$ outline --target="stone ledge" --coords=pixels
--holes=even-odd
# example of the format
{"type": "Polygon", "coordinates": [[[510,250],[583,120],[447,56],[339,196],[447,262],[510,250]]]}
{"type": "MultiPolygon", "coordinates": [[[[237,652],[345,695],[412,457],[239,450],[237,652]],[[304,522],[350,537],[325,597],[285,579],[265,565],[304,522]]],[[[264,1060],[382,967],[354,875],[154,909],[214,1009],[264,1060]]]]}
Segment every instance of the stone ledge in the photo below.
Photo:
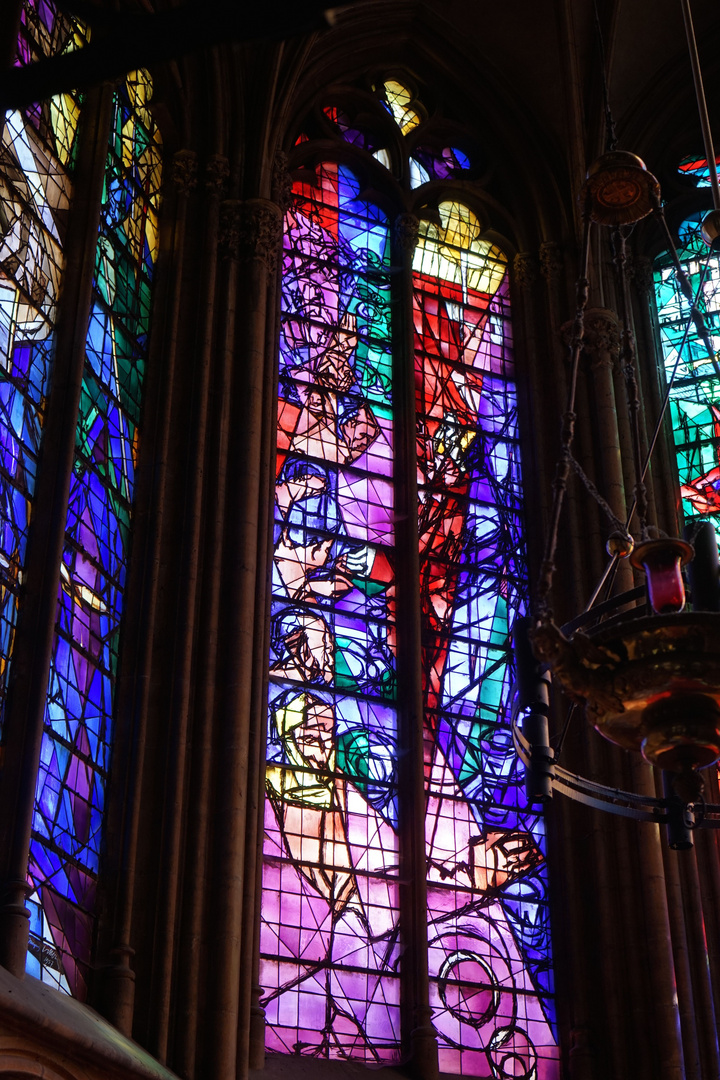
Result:
{"type": "Polygon", "coordinates": [[[155,1060],[148,1052],[120,1033],[106,1020],[92,1009],[27,975],[19,980],[0,966],[0,1075],[33,1076],[86,1077],[90,1080],[105,1080],[137,1077],[141,1080],[177,1080],[176,1075],[155,1060]],[[41,1071],[32,1070],[34,1060],[41,1071]]]}

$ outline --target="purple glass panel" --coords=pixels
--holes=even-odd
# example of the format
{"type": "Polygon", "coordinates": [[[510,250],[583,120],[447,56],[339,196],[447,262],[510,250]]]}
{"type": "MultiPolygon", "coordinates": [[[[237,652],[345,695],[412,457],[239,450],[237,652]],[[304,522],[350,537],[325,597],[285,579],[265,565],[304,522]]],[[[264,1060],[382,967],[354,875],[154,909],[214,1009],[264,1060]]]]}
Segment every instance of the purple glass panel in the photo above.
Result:
{"type": "Polygon", "coordinates": [[[261,970],[269,1051],[388,1062],[396,1059],[399,1041],[396,794],[392,438],[390,399],[388,228],[382,212],[358,199],[358,184],[349,169],[325,164],[318,171],[318,188],[298,187],[296,204],[286,217],[281,346],[266,824],[261,970]]]}
{"type": "Polygon", "coordinates": [[[438,1036],[441,1071],[472,1075],[557,1077],[542,821],[527,808],[510,731],[510,630],[513,619],[525,609],[527,586],[520,515],[521,493],[505,256],[479,237],[479,222],[463,205],[447,202],[439,206],[440,226],[422,222],[414,262],[414,295],[419,522],[425,696],[429,955],[433,1020],[438,1036]]]}

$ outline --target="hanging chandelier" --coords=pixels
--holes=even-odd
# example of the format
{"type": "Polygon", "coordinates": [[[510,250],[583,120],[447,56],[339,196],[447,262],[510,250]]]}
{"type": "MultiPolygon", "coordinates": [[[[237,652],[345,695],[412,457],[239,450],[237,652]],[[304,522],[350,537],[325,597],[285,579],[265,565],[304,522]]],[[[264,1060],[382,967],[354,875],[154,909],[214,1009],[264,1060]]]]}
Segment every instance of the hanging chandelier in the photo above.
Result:
{"type": "Polygon", "coordinates": [[[576,800],[616,814],[667,824],[671,848],[691,848],[694,827],[720,827],[720,806],[705,804],[700,771],[720,761],[720,571],[716,533],[710,521],[691,524],[684,539],[651,537],[645,476],[667,407],[675,373],[671,377],[647,455],[643,459],[640,434],[640,402],[635,370],[635,344],[631,321],[626,242],[630,228],[652,213],[663,230],[679,285],[691,309],[678,359],[692,324],[718,377],[720,365],[698,304],[711,257],[720,249],[720,190],[689,2],[681,0],[714,204],[702,222],[702,234],[709,251],[694,295],[665,221],[659,183],[637,155],[618,149],[604,81],[608,150],[590,168],[580,194],[583,230],[575,315],[570,339],[571,369],[567,406],[562,419],[561,451],[555,475],[552,512],[533,619],[520,620],[514,631],[520,710],[525,713],[522,729],[514,723],[515,746],[527,770],[527,795],[532,802],[545,802],[556,790],[576,800]],[[573,456],[576,387],[585,331],[584,321],[589,292],[588,265],[591,234],[596,230],[609,230],[617,275],[621,354],[633,451],[634,497],[625,522],[619,521],[573,456]],[[609,563],[584,612],[563,627],[556,626],[549,601],[564,497],[571,470],[575,471],[615,524],[607,545],[609,563]],[[652,798],[610,788],[568,772],[557,764],[548,729],[550,674],[573,703],[568,722],[578,707],[604,737],[624,750],[640,753],[649,764],[663,770],[664,798],[652,798]],[[646,584],[599,602],[603,589],[609,594],[621,559],[646,576],[646,584]],[[689,577],[691,609],[687,610],[683,567],[689,577]],[[639,542],[630,534],[635,519],[639,542]]]}

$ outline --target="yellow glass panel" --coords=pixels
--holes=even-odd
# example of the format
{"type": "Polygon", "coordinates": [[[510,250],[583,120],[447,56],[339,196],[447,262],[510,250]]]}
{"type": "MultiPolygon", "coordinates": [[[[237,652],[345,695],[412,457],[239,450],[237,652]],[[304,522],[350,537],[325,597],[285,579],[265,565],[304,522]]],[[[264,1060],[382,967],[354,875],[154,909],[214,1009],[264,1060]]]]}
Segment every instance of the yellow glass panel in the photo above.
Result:
{"type": "Polygon", "coordinates": [[[144,69],[140,69],[128,74],[126,82],[130,104],[133,110],[136,110],[142,117],[142,112],[147,106],[152,96],[153,88],[152,80],[148,71],[144,69]]]}
{"type": "Polygon", "coordinates": [[[148,212],[146,223],[146,236],[151,260],[153,264],[158,254],[159,246],[159,239],[157,217],[156,213],[151,207],[148,212]]]}
{"type": "MultiPolygon", "coordinates": [[[[67,166],[70,161],[78,124],[80,110],[77,96],[66,93],[54,96],[50,101],[50,120],[54,135],[57,155],[61,165],[67,166]]],[[[63,49],[63,54],[75,51],[90,41],[90,28],[82,23],[75,21],[70,35],[63,49]]]]}
{"type": "Polygon", "coordinates": [[[413,267],[416,271],[448,281],[467,289],[492,295],[497,291],[505,275],[507,259],[501,249],[489,242],[479,238],[481,226],[477,216],[468,208],[458,202],[446,201],[438,205],[440,227],[431,222],[421,221],[418,242],[414,255],[413,267]]]}
{"type": "Polygon", "coordinates": [[[78,103],[70,94],[61,94],[52,98],[50,102],[50,118],[55,139],[56,151],[59,161],[63,166],[67,166],[70,160],[78,123],[80,111],[78,103]]]}
{"type": "Polygon", "coordinates": [[[406,87],[394,80],[389,80],[384,83],[387,102],[392,112],[393,116],[403,135],[417,127],[421,121],[421,117],[410,106],[412,99],[412,94],[406,87]]]}

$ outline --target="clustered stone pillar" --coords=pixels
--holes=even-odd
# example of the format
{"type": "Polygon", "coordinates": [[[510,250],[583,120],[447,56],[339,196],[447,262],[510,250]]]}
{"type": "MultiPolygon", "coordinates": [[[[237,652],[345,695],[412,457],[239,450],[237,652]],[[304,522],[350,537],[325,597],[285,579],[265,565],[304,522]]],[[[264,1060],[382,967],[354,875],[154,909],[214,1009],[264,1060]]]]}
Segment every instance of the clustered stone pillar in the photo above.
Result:
{"type": "Polygon", "coordinates": [[[139,633],[125,638],[122,667],[116,693],[116,739],[113,754],[113,774],[107,818],[103,884],[112,914],[110,926],[100,917],[98,954],[105,962],[95,996],[96,1003],[123,1034],[132,1035],[135,1000],[134,941],[134,908],[139,836],[145,822],[142,795],[149,721],[150,676],[158,602],[159,577],[157,572],[168,491],[168,448],[179,347],[178,332],[182,293],[188,201],[197,189],[197,155],[190,150],[180,150],[173,156],[164,195],[172,210],[169,242],[170,260],[156,295],[150,368],[145,406],[145,460],[153,463],[138,473],[134,525],[134,552],[126,592],[125,620],[139,627],[139,633]],[[121,791],[126,797],[122,806],[115,796],[121,791]]]}
{"type": "MultiPolygon", "coordinates": [[[[618,427],[618,411],[613,376],[620,354],[620,328],[616,314],[607,309],[594,308],[586,310],[583,348],[590,361],[592,381],[593,418],[595,425],[602,472],[602,483],[598,485],[611,510],[620,522],[625,523],[628,508],[618,427]]],[[[617,591],[632,588],[633,582],[632,570],[625,559],[618,564],[617,591]]],[[[614,526],[605,519],[603,523],[609,533],[614,526]]]]}
{"type": "MultiPolygon", "coordinates": [[[[250,767],[252,708],[259,700],[252,687],[265,676],[254,668],[258,638],[264,642],[264,620],[256,622],[256,599],[258,580],[266,581],[265,551],[259,550],[263,433],[273,419],[266,415],[269,403],[263,391],[266,377],[273,371],[274,357],[267,357],[268,286],[276,271],[282,233],[282,215],[277,205],[261,198],[226,207],[228,213],[231,272],[236,275],[235,306],[228,318],[234,320],[235,332],[229,376],[229,430],[223,561],[223,602],[220,618],[216,743],[217,753],[212,795],[212,812],[215,830],[212,881],[213,908],[208,947],[208,965],[215,975],[209,987],[205,1058],[210,1076],[233,1077],[238,1066],[244,1072],[248,1062],[237,1062],[241,999],[249,1002],[246,981],[252,979],[252,956],[243,955],[243,924],[254,923],[254,881],[246,883],[248,822],[257,811],[259,778],[250,767]]],[[[253,746],[252,764],[258,773],[258,753],[253,746]]],[[[251,870],[258,871],[256,858],[251,870]]]]}
{"type": "Polygon", "coordinates": [[[234,1080],[248,1071],[250,1017],[261,1013],[253,983],[260,864],[257,841],[264,790],[264,696],[267,641],[269,509],[276,409],[272,390],[276,342],[276,301],[283,212],[271,200],[226,198],[232,180],[227,159],[215,153],[201,167],[191,150],[176,153],[162,223],[169,257],[159,268],[146,406],[150,419],[137,479],[139,513],[128,589],[133,623],[141,631],[125,642],[118,706],[98,955],[105,964],[102,985],[92,1000],[123,1032],[132,1035],[182,1076],[234,1080]]]}

